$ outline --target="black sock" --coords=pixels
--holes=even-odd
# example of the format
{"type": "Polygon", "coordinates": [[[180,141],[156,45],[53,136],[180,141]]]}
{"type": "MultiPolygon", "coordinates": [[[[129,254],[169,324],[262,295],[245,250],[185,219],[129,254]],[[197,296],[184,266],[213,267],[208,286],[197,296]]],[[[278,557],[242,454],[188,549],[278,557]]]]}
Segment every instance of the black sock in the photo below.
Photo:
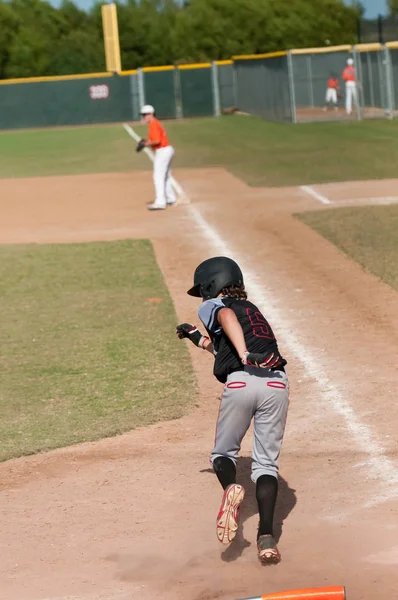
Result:
{"type": "Polygon", "coordinates": [[[278,481],[276,477],[269,475],[263,475],[258,478],[256,485],[256,496],[258,507],[260,520],[259,522],[258,537],[267,534],[273,535],[273,525],[274,513],[278,489],[278,481]]]}
{"type": "Polygon", "coordinates": [[[227,457],[222,456],[214,459],[213,464],[213,468],[216,475],[224,490],[230,485],[236,483],[236,469],[235,465],[233,461],[227,457]]]}

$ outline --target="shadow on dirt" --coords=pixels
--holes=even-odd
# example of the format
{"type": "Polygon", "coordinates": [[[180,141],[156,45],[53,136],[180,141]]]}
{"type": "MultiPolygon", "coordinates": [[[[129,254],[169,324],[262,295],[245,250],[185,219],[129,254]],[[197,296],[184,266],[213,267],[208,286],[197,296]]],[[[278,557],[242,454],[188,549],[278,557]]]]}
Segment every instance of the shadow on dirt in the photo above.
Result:
{"type": "MultiPolygon", "coordinates": [[[[239,558],[247,547],[251,546],[251,542],[245,539],[243,532],[243,524],[253,516],[258,514],[257,502],[255,495],[255,486],[251,480],[251,457],[242,457],[238,459],[237,468],[237,482],[244,486],[246,492],[244,501],[241,506],[239,518],[239,527],[237,535],[235,539],[226,549],[221,555],[222,560],[226,562],[232,562],[239,558]]],[[[279,489],[274,520],[274,537],[278,543],[282,535],[283,523],[295,506],[297,502],[297,498],[294,489],[290,488],[287,481],[279,474],[279,489]]],[[[207,469],[201,472],[208,472],[213,473],[212,469],[207,469]]]]}

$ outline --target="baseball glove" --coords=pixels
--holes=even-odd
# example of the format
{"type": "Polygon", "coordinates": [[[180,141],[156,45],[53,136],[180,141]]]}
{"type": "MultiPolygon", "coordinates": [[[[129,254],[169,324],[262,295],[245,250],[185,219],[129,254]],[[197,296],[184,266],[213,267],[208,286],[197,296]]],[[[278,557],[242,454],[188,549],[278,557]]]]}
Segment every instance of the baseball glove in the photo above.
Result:
{"type": "Polygon", "coordinates": [[[140,152],[144,149],[146,140],[145,139],[141,139],[138,143],[136,147],[136,152],[140,152]]]}

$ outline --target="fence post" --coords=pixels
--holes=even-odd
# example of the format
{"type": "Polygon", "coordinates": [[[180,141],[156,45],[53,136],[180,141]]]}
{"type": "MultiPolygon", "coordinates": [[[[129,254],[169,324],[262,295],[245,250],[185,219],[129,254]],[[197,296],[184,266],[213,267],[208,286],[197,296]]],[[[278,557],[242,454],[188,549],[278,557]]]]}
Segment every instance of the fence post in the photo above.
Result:
{"type": "Polygon", "coordinates": [[[144,78],[144,74],[141,68],[138,68],[137,71],[138,91],[138,96],[140,107],[141,108],[144,104],[145,106],[145,89],[144,78]]]}
{"type": "Polygon", "coordinates": [[[359,86],[358,82],[361,82],[362,78],[362,68],[360,56],[360,51],[359,53],[355,46],[353,48],[353,56],[356,75],[357,82],[356,85],[356,90],[355,99],[357,118],[358,120],[362,120],[363,116],[362,115],[362,108],[360,94],[364,100],[363,90],[359,86]]]}
{"type": "Polygon", "coordinates": [[[218,70],[218,66],[214,60],[211,65],[211,69],[212,87],[213,98],[214,116],[221,116],[220,91],[219,82],[218,70]]]}
{"type": "Polygon", "coordinates": [[[378,86],[380,91],[381,105],[385,112],[385,114],[388,114],[388,104],[389,106],[387,71],[383,49],[379,52],[377,52],[377,60],[378,82],[378,86]]]}
{"type": "Polygon", "coordinates": [[[138,90],[138,75],[131,74],[129,75],[130,85],[131,107],[132,113],[132,121],[139,120],[140,116],[140,111],[142,103],[140,107],[140,102],[138,90]]]}
{"type": "Polygon", "coordinates": [[[307,75],[309,83],[309,98],[310,104],[313,109],[315,105],[314,102],[314,96],[313,81],[312,76],[313,78],[312,67],[312,55],[308,55],[307,60],[307,75]]]}
{"type": "Polygon", "coordinates": [[[369,83],[370,93],[370,98],[372,107],[375,107],[374,87],[373,74],[373,73],[370,54],[368,51],[367,56],[367,66],[369,83]]]}
{"type": "Polygon", "coordinates": [[[177,65],[174,69],[174,91],[175,95],[176,113],[176,119],[183,119],[183,104],[181,91],[181,87],[180,72],[177,65]]]}
{"type": "Polygon", "coordinates": [[[389,49],[385,46],[383,49],[385,69],[386,85],[387,96],[388,114],[388,119],[393,119],[394,112],[395,106],[394,81],[394,76],[392,66],[391,55],[389,49]]]}
{"type": "Polygon", "coordinates": [[[233,66],[232,64],[233,70],[233,87],[234,107],[236,109],[238,109],[238,78],[236,64],[234,59],[233,62],[233,66]]]}
{"type": "Polygon", "coordinates": [[[297,122],[296,101],[295,94],[294,78],[292,53],[290,49],[287,53],[288,74],[290,97],[291,108],[292,120],[295,125],[297,122]]]}

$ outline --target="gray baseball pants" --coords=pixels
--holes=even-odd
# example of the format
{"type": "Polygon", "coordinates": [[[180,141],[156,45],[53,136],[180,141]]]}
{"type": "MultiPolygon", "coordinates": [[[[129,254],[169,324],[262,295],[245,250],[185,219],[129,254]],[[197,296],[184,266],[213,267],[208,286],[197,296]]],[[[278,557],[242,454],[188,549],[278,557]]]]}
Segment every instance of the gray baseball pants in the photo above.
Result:
{"type": "Polygon", "coordinates": [[[260,476],[267,475],[278,476],[278,462],[284,433],[289,401],[289,389],[287,376],[284,372],[245,366],[244,371],[234,372],[228,376],[221,401],[216,432],[215,445],[211,455],[211,461],[220,456],[228,457],[236,464],[242,440],[248,429],[253,418],[254,422],[254,430],[252,460],[252,479],[255,483],[260,476]]]}

